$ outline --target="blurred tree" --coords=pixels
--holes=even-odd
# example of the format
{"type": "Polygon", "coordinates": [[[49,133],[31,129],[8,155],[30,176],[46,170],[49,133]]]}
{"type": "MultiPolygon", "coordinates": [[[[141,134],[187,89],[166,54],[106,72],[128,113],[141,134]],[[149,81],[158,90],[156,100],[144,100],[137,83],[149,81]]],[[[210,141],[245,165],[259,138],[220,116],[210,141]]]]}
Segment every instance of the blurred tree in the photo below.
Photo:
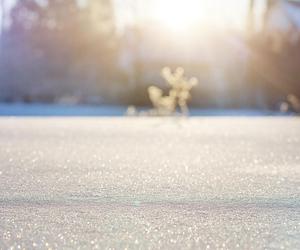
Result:
{"type": "Polygon", "coordinates": [[[16,85],[15,89],[18,93],[13,94],[25,98],[34,99],[37,94],[42,101],[51,101],[64,95],[75,95],[84,96],[99,92],[98,84],[108,81],[114,68],[116,44],[114,34],[113,6],[110,0],[94,0],[84,1],[82,5],[76,0],[23,0],[17,2],[11,12],[11,25],[6,35],[6,45],[8,49],[5,73],[10,82],[16,85]]]}
{"type": "Polygon", "coordinates": [[[264,33],[267,25],[267,22],[269,18],[269,15],[272,9],[276,3],[277,0],[266,0],[266,4],[263,18],[263,29],[264,33]]]}
{"type": "Polygon", "coordinates": [[[132,95],[130,99],[133,104],[138,105],[143,105],[147,97],[147,89],[145,85],[143,85],[143,79],[144,69],[143,60],[141,57],[142,51],[141,47],[143,42],[143,29],[142,24],[143,6],[139,0],[128,0],[124,1],[132,20],[131,29],[129,33],[127,30],[127,35],[130,34],[130,37],[127,37],[129,45],[127,49],[129,49],[132,56],[133,56],[132,65],[132,75],[131,79],[129,79],[131,87],[131,91],[132,95]]]}
{"type": "Polygon", "coordinates": [[[0,29],[1,34],[3,34],[5,22],[5,0],[0,0],[0,5],[1,21],[1,29],[0,27],[1,31],[0,29]]]}
{"type": "Polygon", "coordinates": [[[247,29],[248,33],[250,36],[253,35],[254,27],[254,14],[255,4],[255,0],[249,0],[248,18],[247,23],[247,27],[248,25],[247,29]]]}

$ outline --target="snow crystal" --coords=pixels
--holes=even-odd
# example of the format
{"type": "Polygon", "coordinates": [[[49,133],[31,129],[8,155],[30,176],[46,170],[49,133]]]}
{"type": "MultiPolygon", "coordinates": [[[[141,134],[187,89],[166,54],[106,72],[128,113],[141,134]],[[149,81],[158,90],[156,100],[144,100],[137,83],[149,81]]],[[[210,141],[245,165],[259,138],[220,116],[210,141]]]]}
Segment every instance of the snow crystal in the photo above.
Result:
{"type": "Polygon", "coordinates": [[[217,118],[65,118],[0,118],[0,249],[16,248],[39,249],[126,249],[291,249],[300,249],[300,118],[228,118],[217,118]]]}

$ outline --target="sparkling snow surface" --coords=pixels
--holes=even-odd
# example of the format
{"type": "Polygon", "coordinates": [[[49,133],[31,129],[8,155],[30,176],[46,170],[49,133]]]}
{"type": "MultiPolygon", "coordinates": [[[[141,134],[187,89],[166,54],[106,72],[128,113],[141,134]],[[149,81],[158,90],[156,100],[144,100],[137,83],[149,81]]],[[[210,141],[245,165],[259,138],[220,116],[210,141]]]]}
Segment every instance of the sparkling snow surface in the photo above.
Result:
{"type": "Polygon", "coordinates": [[[300,118],[193,118],[189,119],[125,118],[0,118],[0,249],[97,249],[247,249],[300,249],[300,118]]]}

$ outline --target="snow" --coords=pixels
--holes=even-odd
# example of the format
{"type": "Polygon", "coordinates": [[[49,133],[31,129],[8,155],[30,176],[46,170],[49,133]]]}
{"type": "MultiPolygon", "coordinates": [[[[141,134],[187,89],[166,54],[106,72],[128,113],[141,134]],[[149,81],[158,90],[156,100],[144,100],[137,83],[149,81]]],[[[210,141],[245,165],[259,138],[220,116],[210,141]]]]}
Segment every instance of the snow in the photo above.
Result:
{"type": "MultiPolygon", "coordinates": [[[[0,103],[0,116],[44,116],[55,116],[64,117],[68,116],[71,117],[78,116],[93,117],[124,116],[127,110],[127,106],[115,106],[103,105],[99,106],[95,105],[75,105],[43,104],[26,104],[22,103],[12,104],[8,104],[0,103]]],[[[192,116],[282,116],[283,113],[271,111],[266,111],[247,109],[242,110],[240,109],[236,110],[224,109],[204,109],[192,108],[190,112],[192,116]]],[[[139,108],[139,111],[146,111],[152,108],[150,107],[139,108]]]]}
{"type": "Polygon", "coordinates": [[[300,119],[291,117],[210,117],[183,119],[179,118],[28,118],[1,117],[0,122],[0,249],[178,249],[300,249],[300,119]]]}
{"type": "Polygon", "coordinates": [[[79,105],[73,106],[75,105],[43,104],[26,104],[22,103],[12,104],[8,104],[0,103],[0,116],[121,116],[125,114],[127,110],[125,106],[105,106],[107,105],[99,106],[79,105]]]}

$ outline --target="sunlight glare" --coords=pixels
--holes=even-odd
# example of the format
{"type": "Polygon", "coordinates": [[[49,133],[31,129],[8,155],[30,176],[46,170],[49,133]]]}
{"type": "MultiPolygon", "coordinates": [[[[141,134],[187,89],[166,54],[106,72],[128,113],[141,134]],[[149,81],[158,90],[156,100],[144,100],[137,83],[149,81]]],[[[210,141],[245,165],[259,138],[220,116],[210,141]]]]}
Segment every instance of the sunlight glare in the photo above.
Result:
{"type": "Polygon", "coordinates": [[[164,0],[156,3],[155,10],[155,15],[157,20],[164,26],[172,31],[181,32],[189,29],[199,21],[199,16],[201,7],[199,1],[200,0],[164,0]]]}

